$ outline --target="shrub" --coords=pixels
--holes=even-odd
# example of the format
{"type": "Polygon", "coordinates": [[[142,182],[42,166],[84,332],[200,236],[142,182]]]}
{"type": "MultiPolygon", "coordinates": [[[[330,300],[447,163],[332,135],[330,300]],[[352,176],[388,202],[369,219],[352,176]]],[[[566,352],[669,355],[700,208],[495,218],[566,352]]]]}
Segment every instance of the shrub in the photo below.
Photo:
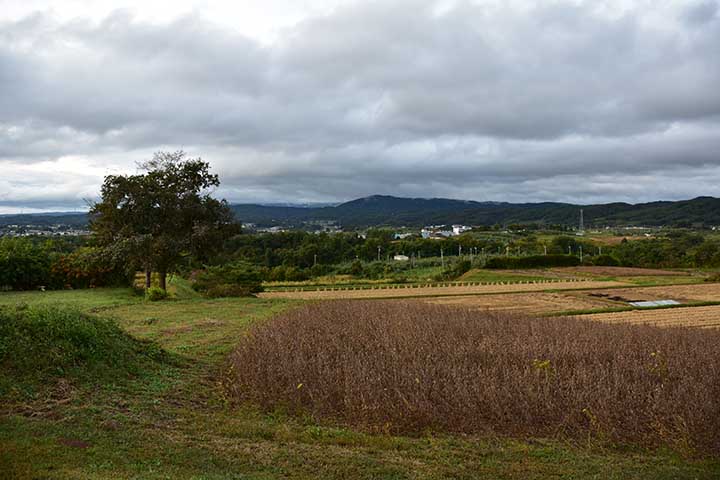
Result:
{"type": "Polygon", "coordinates": [[[243,297],[252,296],[253,292],[248,288],[242,285],[226,284],[217,284],[219,285],[214,285],[205,291],[204,295],[209,298],[236,297],[243,297]]]}
{"type": "Polygon", "coordinates": [[[145,294],[145,298],[151,302],[160,301],[166,299],[168,295],[167,291],[159,287],[151,287],[146,290],[145,294]]]}
{"type": "Polygon", "coordinates": [[[52,265],[53,283],[59,286],[69,286],[75,288],[80,288],[127,285],[130,281],[120,265],[108,255],[100,249],[92,247],[82,247],[70,254],[60,256],[52,265]]]}
{"type": "Polygon", "coordinates": [[[720,331],[610,324],[570,318],[534,318],[445,307],[414,302],[343,301],[309,305],[256,325],[231,356],[233,369],[227,383],[231,396],[241,401],[250,401],[268,409],[283,407],[293,411],[325,416],[373,430],[418,433],[429,428],[454,432],[528,436],[557,436],[584,439],[590,437],[622,442],[631,441],[647,445],[688,445],[702,451],[720,453],[720,357],[717,353],[720,331]]]}
{"type": "Polygon", "coordinates": [[[224,296],[248,296],[262,291],[261,275],[257,269],[251,265],[243,263],[235,263],[220,266],[210,267],[203,271],[195,273],[193,277],[193,289],[207,296],[214,298],[224,296]]]}
{"type": "Polygon", "coordinates": [[[597,266],[620,266],[620,262],[616,258],[610,255],[605,254],[597,256],[593,261],[593,264],[597,266]]]}
{"type": "Polygon", "coordinates": [[[51,280],[51,267],[54,255],[44,247],[24,238],[0,238],[0,287],[6,290],[28,290],[35,289],[41,286],[50,286],[51,280]]]}
{"type": "Polygon", "coordinates": [[[449,265],[446,269],[435,277],[435,280],[441,281],[446,280],[453,280],[461,276],[472,268],[472,263],[468,260],[461,260],[449,265]]]}
{"type": "Polygon", "coordinates": [[[363,268],[362,263],[358,260],[354,260],[351,265],[350,270],[350,274],[354,276],[362,276],[363,274],[363,268]]]}
{"type": "Polygon", "coordinates": [[[720,272],[714,272],[704,280],[705,282],[720,283],[720,272]]]}
{"type": "Polygon", "coordinates": [[[557,267],[570,266],[576,266],[580,265],[580,261],[578,257],[570,255],[557,255],[538,255],[523,257],[494,257],[486,261],[485,268],[492,269],[507,269],[530,268],[557,267]]]}

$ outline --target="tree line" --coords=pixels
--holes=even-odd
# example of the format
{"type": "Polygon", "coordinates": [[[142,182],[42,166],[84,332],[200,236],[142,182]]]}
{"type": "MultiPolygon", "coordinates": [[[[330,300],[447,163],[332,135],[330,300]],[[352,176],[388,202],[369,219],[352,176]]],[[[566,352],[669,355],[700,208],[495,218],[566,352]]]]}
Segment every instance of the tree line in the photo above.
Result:
{"type": "MultiPolygon", "coordinates": [[[[228,290],[221,277],[243,279],[249,292],[257,288],[248,282],[297,280],[334,273],[375,278],[397,275],[410,268],[443,265],[447,267],[442,275],[457,275],[468,268],[467,259],[480,260],[479,267],[491,258],[541,256],[578,256],[583,263],[664,268],[691,267],[720,268],[720,242],[712,237],[686,232],[670,232],[661,237],[636,241],[624,241],[614,246],[599,246],[582,237],[559,235],[549,240],[532,230],[505,237],[492,232],[472,232],[444,239],[426,239],[419,236],[397,239],[393,230],[371,229],[363,233],[314,234],[300,231],[258,234],[243,233],[226,201],[215,199],[211,194],[219,185],[218,175],[211,173],[209,163],[179,152],[157,152],[151,160],[138,165],[139,172],[133,175],[111,175],[106,177],[101,189],[102,197],[90,210],[90,226],[93,234],[90,238],[46,242],[25,238],[0,238],[0,289],[75,288],[128,284],[138,271],[143,272],[146,289],[156,277],[160,288],[165,291],[168,274],[178,273],[203,280],[206,289],[228,290]],[[399,254],[409,256],[410,262],[391,262],[399,254]],[[443,259],[452,257],[458,261],[446,263],[443,259]]],[[[551,258],[529,261],[494,260],[492,266],[534,264],[545,265],[551,258]]]]}

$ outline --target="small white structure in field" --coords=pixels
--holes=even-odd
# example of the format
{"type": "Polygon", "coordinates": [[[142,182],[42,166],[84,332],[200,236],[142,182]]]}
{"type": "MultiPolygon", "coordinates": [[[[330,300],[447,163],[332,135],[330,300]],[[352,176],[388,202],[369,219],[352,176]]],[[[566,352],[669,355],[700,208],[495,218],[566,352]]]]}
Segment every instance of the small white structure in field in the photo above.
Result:
{"type": "Polygon", "coordinates": [[[631,305],[639,307],[656,307],[663,306],[680,305],[680,302],[673,300],[658,300],[654,301],[643,301],[629,302],[631,305]]]}
{"type": "Polygon", "coordinates": [[[472,228],[467,226],[461,225],[453,225],[452,228],[453,235],[456,236],[460,235],[472,229],[472,228]]]}
{"type": "Polygon", "coordinates": [[[396,261],[409,261],[409,257],[405,255],[394,255],[393,259],[396,261]]]}

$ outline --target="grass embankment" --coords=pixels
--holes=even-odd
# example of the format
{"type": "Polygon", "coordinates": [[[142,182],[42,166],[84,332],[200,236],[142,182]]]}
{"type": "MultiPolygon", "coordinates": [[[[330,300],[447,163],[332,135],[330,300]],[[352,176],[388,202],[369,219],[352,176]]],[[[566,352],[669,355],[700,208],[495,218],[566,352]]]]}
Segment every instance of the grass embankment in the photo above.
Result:
{"type": "MultiPolygon", "coordinates": [[[[12,305],[20,301],[33,305],[47,303],[74,304],[85,312],[100,310],[99,315],[112,317],[133,339],[121,335],[121,345],[148,346],[134,339],[153,341],[170,355],[171,363],[129,355],[139,361],[136,372],[104,375],[99,369],[85,377],[56,372],[43,378],[47,394],[32,396],[20,403],[0,398],[0,478],[17,479],[264,479],[279,478],[468,479],[480,477],[506,479],[590,478],[629,479],[716,479],[720,466],[717,460],[692,459],[670,452],[618,447],[583,441],[576,445],[554,440],[519,441],[488,436],[460,436],[428,433],[415,437],[365,433],[305,416],[289,416],[280,410],[263,413],[251,406],[231,407],[219,382],[224,376],[226,358],[250,327],[295,304],[287,301],[256,299],[178,299],[151,304],[122,290],[94,290],[0,295],[0,304],[12,305]]],[[[32,355],[41,356],[48,350],[38,350],[32,355]]]]}
{"type": "Polygon", "coordinates": [[[25,307],[0,306],[0,395],[6,402],[32,400],[46,392],[46,386],[58,378],[72,381],[106,383],[139,376],[159,363],[167,362],[169,358],[157,344],[138,340],[121,329],[114,321],[85,314],[75,309],[44,306],[25,307]]]}

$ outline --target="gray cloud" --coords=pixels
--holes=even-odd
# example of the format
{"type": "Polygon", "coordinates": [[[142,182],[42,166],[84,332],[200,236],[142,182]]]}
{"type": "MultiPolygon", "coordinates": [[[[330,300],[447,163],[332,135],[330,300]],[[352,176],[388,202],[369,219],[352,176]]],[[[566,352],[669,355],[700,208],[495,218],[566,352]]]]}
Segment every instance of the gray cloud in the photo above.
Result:
{"type": "Polygon", "coordinates": [[[441,9],[434,1],[361,2],[304,20],[284,32],[275,43],[266,44],[192,14],[161,24],[142,22],[126,11],[116,11],[100,21],[82,19],[60,22],[44,12],[0,25],[0,168],[11,173],[0,179],[0,207],[19,204],[77,205],[79,196],[96,193],[103,174],[131,170],[135,162],[162,148],[183,148],[210,161],[224,180],[221,192],[234,201],[340,200],[375,193],[505,200],[633,201],[720,194],[720,20],[717,1],[665,3],[650,11],[640,2],[618,13],[608,12],[603,2],[474,3],[462,1],[441,9]]]}

